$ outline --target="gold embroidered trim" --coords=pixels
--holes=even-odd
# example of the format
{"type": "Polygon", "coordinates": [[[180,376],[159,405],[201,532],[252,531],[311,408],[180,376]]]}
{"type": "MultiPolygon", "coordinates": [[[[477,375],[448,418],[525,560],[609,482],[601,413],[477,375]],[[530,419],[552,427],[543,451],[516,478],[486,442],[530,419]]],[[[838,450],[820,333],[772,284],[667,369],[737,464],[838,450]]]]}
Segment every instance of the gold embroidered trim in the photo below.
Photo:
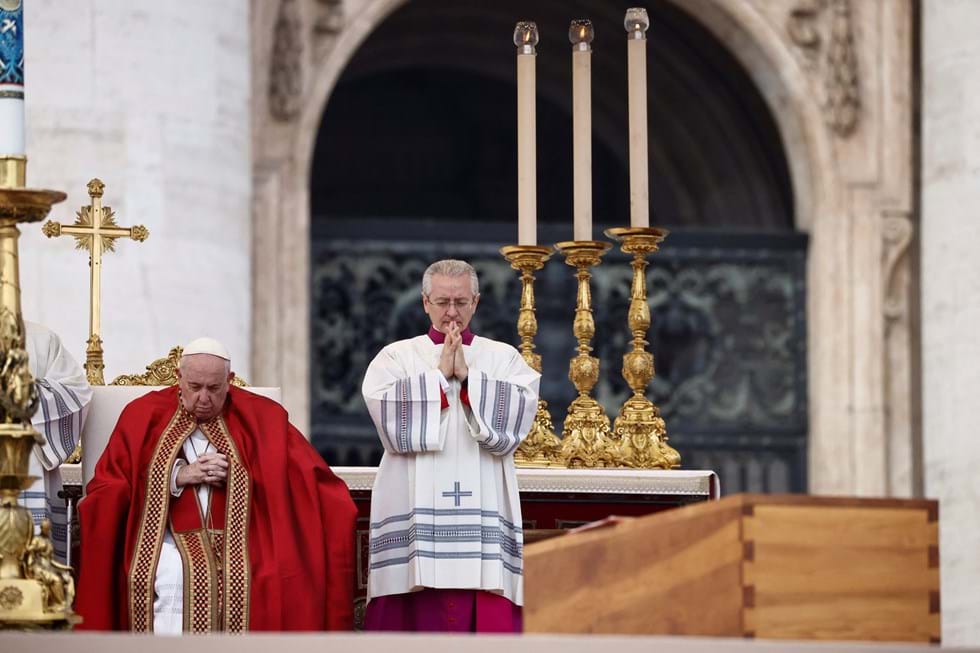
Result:
{"type": "Polygon", "coordinates": [[[229,467],[226,483],[226,510],[224,535],[223,576],[224,624],[226,632],[241,633],[247,632],[249,625],[250,585],[250,565],[247,539],[250,516],[251,482],[246,468],[223,419],[219,417],[199,426],[213,445],[228,457],[229,467]]]}
{"type": "Polygon", "coordinates": [[[178,408],[159,440],[150,463],[146,483],[145,505],[140,521],[137,541],[130,567],[128,582],[129,590],[129,609],[132,632],[153,633],[153,611],[155,579],[160,550],[166,527],[170,496],[170,481],[173,464],[183,442],[194,429],[196,424],[189,414],[178,408]]]}
{"type": "Polygon", "coordinates": [[[220,592],[217,582],[216,561],[207,544],[209,540],[202,529],[180,533],[174,533],[174,539],[182,558],[184,573],[183,606],[183,631],[196,634],[216,632],[220,629],[220,592]]]}

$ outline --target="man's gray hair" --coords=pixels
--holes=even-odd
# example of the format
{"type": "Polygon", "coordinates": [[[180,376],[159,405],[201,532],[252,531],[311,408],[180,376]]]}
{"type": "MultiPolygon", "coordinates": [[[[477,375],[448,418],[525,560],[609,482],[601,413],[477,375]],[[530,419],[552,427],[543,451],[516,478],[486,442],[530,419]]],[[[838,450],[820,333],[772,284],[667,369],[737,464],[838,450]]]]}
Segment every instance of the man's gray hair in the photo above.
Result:
{"type": "Polygon", "coordinates": [[[469,276],[473,295],[475,296],[479,294],[479,283],[476,271],[470,264],[461,260],[449,259],[445,259],[433,263],[427,268],[423,276],[422,283],[422,294],[429,296],[432,289],[432,276],[439,275],[453,277],[469,276]]]}

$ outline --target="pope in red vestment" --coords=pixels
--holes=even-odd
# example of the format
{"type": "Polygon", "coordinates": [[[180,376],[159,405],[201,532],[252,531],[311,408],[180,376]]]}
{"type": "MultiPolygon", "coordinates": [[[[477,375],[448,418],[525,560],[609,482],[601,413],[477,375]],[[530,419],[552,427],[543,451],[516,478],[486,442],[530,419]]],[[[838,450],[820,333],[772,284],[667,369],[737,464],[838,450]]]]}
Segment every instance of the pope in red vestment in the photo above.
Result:
{"type": "MultiPolygon", "coordinates": [[[[180,386],[152,392],[130,403],[123,411],[80,504],[81,556],[76,610],[84,620],[81,629],[153,632],[155,579],[165,537],[179,551],[183,569],[183,632],[274,630],[343,630],[352,628],[355,508],[346,486],[288,420],[287,412],[276,402],[244,390],[206,380],[189,385],[186,370],[180,386]],[[215,452],[191,461],[181,458],[189,437],[203,434],[215,452]],[[174,479],[195,489],[175,496],[174,479]],[[208,488],[204,506],[196,488],[208,488]]],[[[230,381],[229,364],[224,371],[230,381]]]]}

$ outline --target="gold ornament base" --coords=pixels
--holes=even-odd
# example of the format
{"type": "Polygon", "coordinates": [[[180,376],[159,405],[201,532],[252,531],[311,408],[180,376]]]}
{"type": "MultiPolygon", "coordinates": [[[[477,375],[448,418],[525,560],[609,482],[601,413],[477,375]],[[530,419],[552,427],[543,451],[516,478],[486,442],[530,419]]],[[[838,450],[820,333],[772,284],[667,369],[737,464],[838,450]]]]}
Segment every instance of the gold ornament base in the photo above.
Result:
{"type": "Polygon", "coordinates": [[[624,403],[613,427],[616,449],[614,453],[614,465],[620,467],[655,469],[676,469],[680,467],[681,458],[678,452],[667,444],[666,427],[657,407],[645,397],[635,395],[624,403]]]}
{"type": "Polygon", "coordinates": [[[561,453],[562,444],[554,432],[553,422],[546,401],[539,399],[537,412],[533,424],[527,436],[515,453],[515,466],[522,468],[534,468],[563,467],[561,453]]]}
{"type": "Polygon", "coordinates": [[[47,589],[33,579],[9,579],[0,581],[0,629],[29,630],[68,630],[82,621],[75,613],[45,611],[45,606],[48,600],[47,589]]]}
{"type": "Polygon", "coordinates": [[[615,447],[611,438],[610,422],[602,407],[594,398],[587,396],[579,396],[570,404],[567,416],[563,426],[562,447],[562,458],[567,468],[602,468],[614,466],[614,455],[615,447]]]}

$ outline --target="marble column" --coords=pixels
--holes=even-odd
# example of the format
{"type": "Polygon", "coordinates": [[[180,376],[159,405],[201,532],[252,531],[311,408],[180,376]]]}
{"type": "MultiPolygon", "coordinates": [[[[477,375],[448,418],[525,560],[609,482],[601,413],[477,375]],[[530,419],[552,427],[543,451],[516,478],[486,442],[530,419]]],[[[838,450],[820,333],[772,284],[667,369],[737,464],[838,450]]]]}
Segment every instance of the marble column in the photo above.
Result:
{"type": "Polygon", "coordinates": [[[980,645],[980,455],[976,406],[980,392],[980,166],[980,77],[980,40],[976,37],[980,19],[980,3],[973,0],[925,0],[922,5],[922,252],[923,423],[926,496],[940,499],[943,644],[980,645]]]}

